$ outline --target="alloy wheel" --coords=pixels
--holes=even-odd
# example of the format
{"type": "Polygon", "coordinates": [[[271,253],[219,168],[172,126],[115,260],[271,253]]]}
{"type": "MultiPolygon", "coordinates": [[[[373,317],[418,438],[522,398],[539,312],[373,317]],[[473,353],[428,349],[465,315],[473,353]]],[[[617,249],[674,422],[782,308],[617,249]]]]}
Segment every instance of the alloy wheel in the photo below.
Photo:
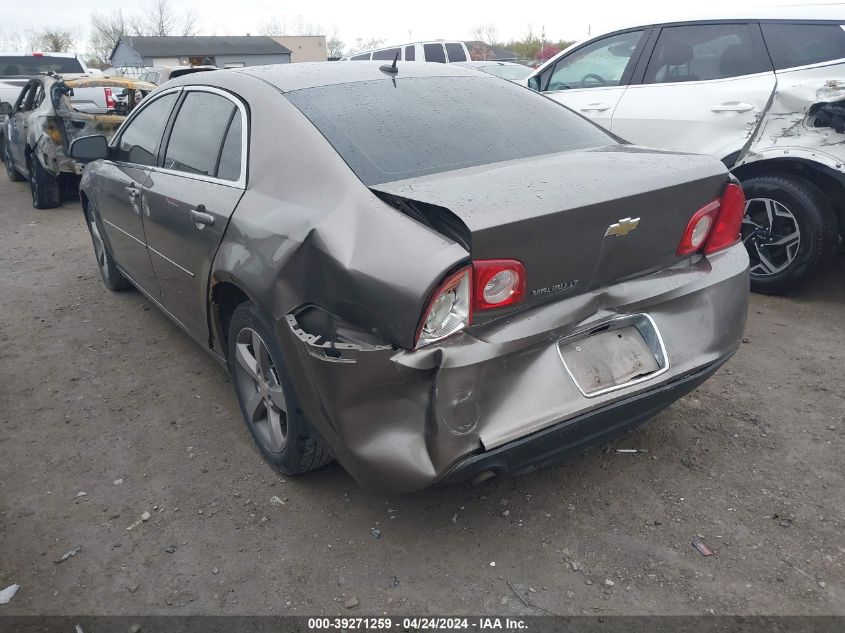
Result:
{"type": "Polygon", "coordinates": [[[798,254],[801,242],[801,233],[797,220],[787,206],[776,200],[768,198],[751,198],[746,201],[745,213],[742,224],[742,240],[749,254],[751,275],[757,277],[767,277],[779,274],[790,266],[798,254]]]}
{"type": "Polygon", "coordinates": [[[263,446],[275,453],[280,453],[286,445],[288,428],[287,423],[287,406],[283,388],[266,344],[258,333],[250,328],[246,327],[238,332],[235,345],[236,363],[236,385],[240,395],[248,423],[263,446]]]}

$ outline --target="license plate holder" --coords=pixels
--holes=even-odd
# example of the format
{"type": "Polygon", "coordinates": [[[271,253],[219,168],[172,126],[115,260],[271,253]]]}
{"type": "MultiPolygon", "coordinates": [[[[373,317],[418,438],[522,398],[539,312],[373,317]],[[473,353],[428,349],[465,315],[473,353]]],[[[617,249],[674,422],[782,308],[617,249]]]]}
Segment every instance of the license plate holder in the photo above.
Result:
{"type": "Polygon", "coordinates": [[[558,350],[565,369],[583,395],[593,397],[650,379],[668,369],[665,349],[661,338],[651,318],[645,314],[629,319],[621,319],[616,322],[590,330],[586,336],[573,340],[569,338],[558,342],[558,350]]]}

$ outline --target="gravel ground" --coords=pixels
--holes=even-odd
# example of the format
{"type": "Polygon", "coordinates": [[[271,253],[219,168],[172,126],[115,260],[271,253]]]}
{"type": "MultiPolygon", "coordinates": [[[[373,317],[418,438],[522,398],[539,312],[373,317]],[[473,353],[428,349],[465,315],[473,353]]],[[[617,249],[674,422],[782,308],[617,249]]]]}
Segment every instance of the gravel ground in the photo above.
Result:
{"type": "Polygon", "coordinates": [[[226,371],[136,292],[110,293],[101,286],[79,205],[72,201],[50,212],[31,209],[27,185],[0,179],[0,589],[17,582],[23,587],[0,614],[435,614],[439,613],[560,614],[845,614],[845,472],[842,452],[845,435],[845,257],[793,298],[752,297],[746,345],[714,378],[636,432],[559,467],[515,479],[395,496],[364,491],[336,464],[298,480],[280,477],[263,463],[244,426],[226,371]],[[706,558],[689,545],[697,533],[716,554],[706,558]],[[641,449],[637,454],[615,453],[616,447],[641,449]],[[79,547],[77,555],[57,563],[65,553],[79,547]]]}

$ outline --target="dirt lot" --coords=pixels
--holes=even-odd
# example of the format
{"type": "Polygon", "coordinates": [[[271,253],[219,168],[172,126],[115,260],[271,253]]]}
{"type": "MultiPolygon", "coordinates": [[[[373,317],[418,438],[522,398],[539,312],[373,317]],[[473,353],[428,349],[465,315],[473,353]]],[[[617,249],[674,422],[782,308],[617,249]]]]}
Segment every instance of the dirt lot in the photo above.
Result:
{"type": "Polygon", "coordinates": [[[624,614],[845,614],[845,457],[845,257],[797,297],[753,297],[745,346],[712,380],[638,431],[561,467],[510,480],[395,497],[364,491],[336,465],[297,480],[279,477],[262,462],[241,420],[228,377],[222,369],[137,292],[111,293],[102,288],[79,207],[74,201],[50,212],[31,209],[27,184],[12,184],[2,175],[0,189],[0,589],[17,582],[23,587],[0,614],[377,614],[381,613],[624,614]],[[689,545],[698,532],[716,555],[705,558],[689,545]],[[78,545],[78,555],[56,564],[63,554],[78,545]],[[644,449],[638,454],[615,453],[616,448],[644,449]]]}

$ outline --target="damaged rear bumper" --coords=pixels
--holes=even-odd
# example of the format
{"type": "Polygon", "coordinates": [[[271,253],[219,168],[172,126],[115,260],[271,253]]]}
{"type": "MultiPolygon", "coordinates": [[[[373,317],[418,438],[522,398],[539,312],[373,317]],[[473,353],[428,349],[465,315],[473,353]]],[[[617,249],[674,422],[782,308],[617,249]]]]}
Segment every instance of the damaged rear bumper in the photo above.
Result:
{"type": "Polygon", "coordinates": [[[497,448],[468,457],[456,464],[438,483],[443,484],[454,483],[470,479],[485,480],[494,476],[517,475],[560,463],[566,456],[603,443],[642,424],[697,387],[714,374],[727,357],[667,384],[624,400],[559,423],[553,426],[497,448]]]}
{"type": "Polygon", "coordinates": [[[516,473],[550,463],[569,451],[581,449],[644,421],[704,381],[737,350],[742,339],[748,300],[748,257],[740,243],[723,252],[664,271],[530,309],[475,327],[446,341],[415,351],[396,350],[386,345],[356,343],[353,338],[333,345],[305,331],[295,318],[280,319],[275,325],[303,412],[341,464],[362,486],[397,492],[408,492],[486,472],[516,473]],[[653,377],[594,394],[585,395],[563,364],[559,346],[561,341],[572,342],[617,319],[646,314],[661,335],[669,365],[653,377]]]}

